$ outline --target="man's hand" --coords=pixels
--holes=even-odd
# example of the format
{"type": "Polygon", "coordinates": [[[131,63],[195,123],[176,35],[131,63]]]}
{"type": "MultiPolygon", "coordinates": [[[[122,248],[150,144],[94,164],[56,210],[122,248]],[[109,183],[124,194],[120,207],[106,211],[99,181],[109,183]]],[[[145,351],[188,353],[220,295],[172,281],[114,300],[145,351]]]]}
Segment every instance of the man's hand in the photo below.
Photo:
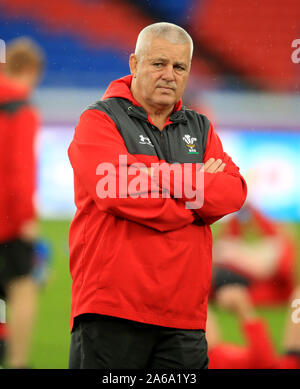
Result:
{"type": "Polygon", "coordinates": [[[248,320],[255,319],[256,315],[247,287],[241,285],[233,284],[224,286],[217,291],[216,298],[217,305],[222,308],[228,310],[237,315],[240,320],[248,320]]]}
{"type": "Polygon", "coordinates": [[[33,242],[38,238],[39,234],[39,226],[37,221],[33,219],[34,220],[28,220],[21,225],[20,234],[21,238],[29,242],[33,242]]]}
{"type": "Polygon", "coordinates": [[[222,172],[224,169],[226,164],[221,161],[223,160],[219,159],[215,160],[214,158],[210,158],[209,160],[205,162],[204,167],[204,172],[213,173],[222,172]]]}

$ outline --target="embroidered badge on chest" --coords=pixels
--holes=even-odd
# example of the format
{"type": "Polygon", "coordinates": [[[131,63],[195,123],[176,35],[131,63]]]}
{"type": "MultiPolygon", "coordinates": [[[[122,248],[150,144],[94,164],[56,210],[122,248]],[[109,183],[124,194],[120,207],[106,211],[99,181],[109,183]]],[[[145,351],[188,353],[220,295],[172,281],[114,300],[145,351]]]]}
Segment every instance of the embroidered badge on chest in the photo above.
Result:
{"type": "Polygon", "coordinates": [[[140,139],[139,143],[142,144],[148,145],[154,147],[154,145],[152,144],[150,139],[149,138],[142,135],[139,135],[140,139]]]}
{"type": "Polygon", "coordinates": [[[195,146],[194,142],[197,141],[197,138],[191,137],[191,135],[185,134],[183,138],[181,138],[185,141],[187,149],[189,154],[199,154],[199,153],[196,148],[196,144],[195,146]]]}

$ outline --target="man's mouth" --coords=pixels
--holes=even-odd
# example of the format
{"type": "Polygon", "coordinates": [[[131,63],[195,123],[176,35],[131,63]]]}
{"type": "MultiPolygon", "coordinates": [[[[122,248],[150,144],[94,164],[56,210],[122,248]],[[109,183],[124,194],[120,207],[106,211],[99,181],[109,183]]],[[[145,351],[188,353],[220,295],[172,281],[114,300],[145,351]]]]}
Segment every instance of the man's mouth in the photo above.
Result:
{"type": "Polygon", "coordinates": [[[174,91],[176,89],[171,87],[165,86],[158,86],[157,88],[161,89],[166,90],[174,91]]]}

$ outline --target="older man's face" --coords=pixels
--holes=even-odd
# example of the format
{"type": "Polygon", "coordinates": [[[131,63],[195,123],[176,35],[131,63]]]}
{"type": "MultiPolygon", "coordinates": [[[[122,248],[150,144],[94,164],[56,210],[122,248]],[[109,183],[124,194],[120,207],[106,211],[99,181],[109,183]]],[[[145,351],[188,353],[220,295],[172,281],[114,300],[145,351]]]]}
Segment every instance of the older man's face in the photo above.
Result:
{"type": "Polygon", "coordinates": [[[142,101],[138,101],[142,104],[145,103],[153,107],[162,108],[167,108],[173,106],[182,96],[187,82],[190,69],[190,48],[189,44],[173,44],[164,39],[158,38],[153,38],[142,58],[136,59],[136,65],[131,66],[132,72],[136,78],[135,83],[135,89],[138,96],[142,101]]]}

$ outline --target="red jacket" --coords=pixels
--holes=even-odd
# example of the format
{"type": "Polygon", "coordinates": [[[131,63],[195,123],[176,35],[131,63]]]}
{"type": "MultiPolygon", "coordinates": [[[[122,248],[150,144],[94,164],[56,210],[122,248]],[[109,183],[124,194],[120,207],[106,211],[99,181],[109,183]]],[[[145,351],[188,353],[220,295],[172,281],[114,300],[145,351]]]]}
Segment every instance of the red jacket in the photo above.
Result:
{"type": "MultiPolygon", "coordinates": [[[[187,329],[205,329],[207,300],[211,277],[211,232],[209,224],[229,213],[238,210],[242,205],[246,196],[246,185],[237,168],[223,151],[221,142],[211,126],[209,130],[204,160],[214,157],[224,159],[227,163],[225,171],[217,174],[205,173],[204,204],[200,209],[192,211],[186,208],[183,199],[163,198],[160,191],[160,198],[138,198],[124,197],[99,199],[96,190],[99,177],[95,172],[100,162],[108,162],[117,167],[119,155],[127,155],[128,165],[138,161],[148,164],[160,162],[157,156],[130,154],[125,145],[124,140],[113,121],[107,114],[96,109],[89,109],[82,114],[68,152],[74,172],[75,200],[77,211],[71,225],[69,237],[70,257],[70,268],[72,279],[71,330],[74,317],[83,313],[95,313],[119,317],[150,324],[187,329]]],[[[133,98],[130,92],[131,75],[111,83],[103,98],[121,97],[135,106],[139,105],[133,98]]],[[[134,177],[128,175],[128,189],[134,177]]],[[[180,100],[175,109],[179,111],[182,105],[180,100]]],[[[145,173],[146,182],[150,177],[145,173]]]]}
{"type": "Polygon", "coordinates": [[[28,96],[28,91],[13,82],[0,74],[0,180],[1,184],[0,189],[0,243],[18,237],[21,225],[26,221],[35,218],[36,214],[33,200],[36,186],[36,157],[34,140],[37,132],[39,123],[37,113],[27,102],[28,96]]]}
{"type": "Polygon", "coordinates": [[[258,210],[248,204],[243,210],[248,211],[250,220],[246,225],[236,216],[232,217],[225,229],[223,236],[230,238],[231,236],[243,238],[246,230],[256,231],[260,234],[261,238],[268,237],[272,237],[276,238],[282,242],[282,248],[278,255],[279,257],[276,269],[273,275],[265,279],[255,279],[248,274],[242,272],[238,269],[231,267],[235,272],[240,273],[246,278],[250,280],[249,290],[251,297],[253,303],[257,305],[274,304],[280,304],[288,302],[295,285],[295,272],[297,252],[295,243],[291,237],[275,223],[258,210]]]}

